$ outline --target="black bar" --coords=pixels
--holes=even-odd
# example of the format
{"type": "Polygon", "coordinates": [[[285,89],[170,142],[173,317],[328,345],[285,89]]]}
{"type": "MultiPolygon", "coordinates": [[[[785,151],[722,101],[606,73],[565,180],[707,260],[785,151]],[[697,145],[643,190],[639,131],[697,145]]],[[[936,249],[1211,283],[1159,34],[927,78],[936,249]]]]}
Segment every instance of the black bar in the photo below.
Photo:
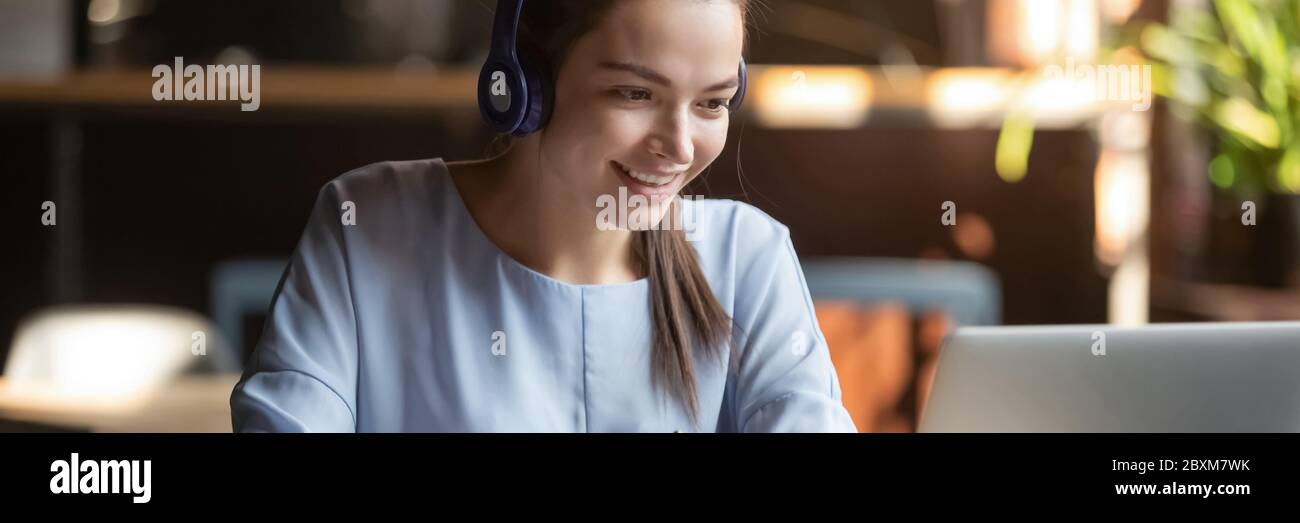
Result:
{"type": "Polygon", "coordinates": [[[1300,436],[1277,434],[1242,435],[936,434],[766,435],[435,435],[431,434],[317,435],[6,434],[0,437],[3,480],[0,489],[8,503],[105,508],[135,511],[233,502],[242,507],[270,505],[330,511],[353,505],[440,508],[480,502],[511,505],[527,498],[585,505],[603,497],[646,497],[659,503],[693,504],[705,500],[756,507],[807,505],[810,510],[857,504],[864,515],[882,510],[971,501],[1008,504],[1007,509],[1044,501],[1085,506],[1136,505],[1176,509],[1245,508],[1290,502],[1297,491],[1300,436]],[[70,463],[73,452],[80,460],[150,460],[149,502],[133,503],[133,494],[51,493],[52,466],[58,459],[70,463]],[[1116,485],[1194,486],[1249,488],[1249,493],[1116,494],[1116,485]],[[1143,473],[1137,463],[1153,465],[1143,473]],[[1159,470],[1172,463],[1177,470],[1159,470]]]}

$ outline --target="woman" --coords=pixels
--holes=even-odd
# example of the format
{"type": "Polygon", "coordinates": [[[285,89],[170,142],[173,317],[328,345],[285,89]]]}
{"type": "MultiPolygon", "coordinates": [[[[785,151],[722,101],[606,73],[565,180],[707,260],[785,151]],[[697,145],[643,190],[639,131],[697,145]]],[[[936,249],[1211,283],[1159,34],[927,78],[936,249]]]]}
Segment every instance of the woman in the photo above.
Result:
{"type": "Polygon", "coordinates": [[[345,174],[324,187],[271,307],[263,336],[230,400],[235,431],[726,431],[856,431],[841,401],[838,383],[786,228],[747,204],[674,198],[718,156],[725,142],[745,36],[747,0],[567,0],[525,3],[517,45],[535,51],[549,67],[549,109],[541,129],[514,140],[503,154],[482,161],[446,163],[439,159],[376,164],[345,174]]]}

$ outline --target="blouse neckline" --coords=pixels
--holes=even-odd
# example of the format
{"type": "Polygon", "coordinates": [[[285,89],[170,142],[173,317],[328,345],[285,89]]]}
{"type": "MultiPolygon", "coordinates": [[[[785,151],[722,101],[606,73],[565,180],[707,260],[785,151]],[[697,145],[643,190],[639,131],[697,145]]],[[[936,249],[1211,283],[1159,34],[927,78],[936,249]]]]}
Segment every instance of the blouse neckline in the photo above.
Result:
{"type": "Polygon", "coordinates": [[[446,187],[447,198],[458,220],[464,222],[474,240],[502,261],[505,266],[514,271],[545,284],[563,289],[580,291],[601,290],[615,290],[648,288],[648,276],[630,282],[599,284],[577,284],[558,279],[531,268],[515,259],[495,244],[475,220],[450,174],[450,170],[443,159],[440,157],[433,160],[441,180],[446,187]]]}

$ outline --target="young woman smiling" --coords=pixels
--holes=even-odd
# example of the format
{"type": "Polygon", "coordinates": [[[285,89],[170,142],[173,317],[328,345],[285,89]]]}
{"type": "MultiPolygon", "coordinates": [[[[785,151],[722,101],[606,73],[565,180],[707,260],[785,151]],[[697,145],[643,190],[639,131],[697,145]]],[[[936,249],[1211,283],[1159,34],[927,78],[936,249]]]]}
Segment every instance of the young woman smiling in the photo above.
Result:
{"type": "Polygon", "coordinates": [[[441,159],[376,164],[345,174],[325,186],[277,293],[261,340],[230,400],[236,431],[751,431],[856,431],[841,401],[839,384],[786,228],[752,206],[732,201],[676,198],[722,152],[730,122],[730,103],[745,79],[739,74],[750,2],[742,0],[550,0],[525,3],[517,27],[519,53],[547,72],[541,85],[545,110],[537,130],[506,137],[505,152],[480,161],[445,162],[441,159]],[[631,209],[652,225],[689,205],[696,227],[690,238],[680,229],[628,230],[597,227],[597,201],[621,191],[672,203],[631,209]],[[355,223],[343,224],[339,210],[350,201],[355,223]]]}

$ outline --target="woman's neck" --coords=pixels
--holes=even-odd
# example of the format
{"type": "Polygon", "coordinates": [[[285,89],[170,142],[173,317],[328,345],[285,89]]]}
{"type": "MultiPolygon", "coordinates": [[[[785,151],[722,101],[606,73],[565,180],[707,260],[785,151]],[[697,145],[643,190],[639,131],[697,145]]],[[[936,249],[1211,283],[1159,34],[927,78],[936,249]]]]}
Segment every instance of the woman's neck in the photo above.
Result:
{"type": "Polygon", "coordinates": [[[605,284],[629,282],[642,277],[633,247],[633,233],[623,230],[599,230],[596,225],[597,208],[595,200],[559,183],[559,177],[545,171],[537,150],[539,135],[535,134],[517,140],[505,154],[478,162],[458,162],[449,164],[453,179],[473,218],[488,237],[504,252],[524,265],[553,278],[573,284],[605,284]]]}

